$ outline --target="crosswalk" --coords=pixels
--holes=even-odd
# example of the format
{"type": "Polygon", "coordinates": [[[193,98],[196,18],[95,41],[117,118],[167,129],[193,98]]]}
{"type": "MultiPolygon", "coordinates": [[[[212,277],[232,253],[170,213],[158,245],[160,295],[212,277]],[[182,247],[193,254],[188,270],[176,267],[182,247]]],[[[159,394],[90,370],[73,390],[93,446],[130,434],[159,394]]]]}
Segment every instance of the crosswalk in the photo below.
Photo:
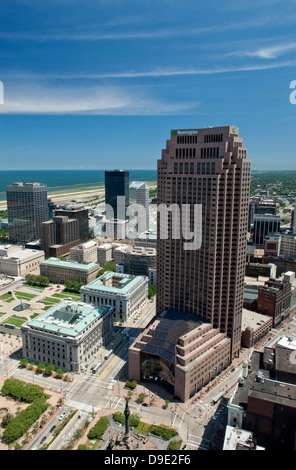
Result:
{"type": "Polygon", "coordinates": [[[196,450],[197,449],[204,449],[204,450],[208,449],[208,445],[210,441],[199,436],[198,436],[190,434],[189,433],[187,445],[192,448],[196,450]]]}
{"type": "Polygon", "coordinates": [[[67,405],[74,408],[79,409],[83,411],[90,412],[95,412],[99,410],[99,408],[84,403],[69,399],[66,403],[66,405],[67,405]]]}

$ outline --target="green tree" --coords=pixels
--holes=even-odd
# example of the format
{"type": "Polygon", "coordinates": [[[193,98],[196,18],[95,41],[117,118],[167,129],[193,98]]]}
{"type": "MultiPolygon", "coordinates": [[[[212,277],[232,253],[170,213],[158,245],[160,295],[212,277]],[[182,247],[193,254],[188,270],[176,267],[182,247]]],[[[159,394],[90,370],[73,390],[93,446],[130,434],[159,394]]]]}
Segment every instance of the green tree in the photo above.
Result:
{"type": "Polygon", "coordinates": [[[96,424],[96,425],[91,428],[88,434],[88,438],[91,439],[98,439],[102,438],[102,437],[108,428],[109,426],[109,421],[107,417],[101,417],[97,423],[96,424]]]}
{"type": "Polygon", "coordinates": [[[44,363],[39,363],[37,366],[37,372],[42,372],[44,371],[46,367],[44,363]]]}
{"type": "Polygon", "coordinates": [[[1,424],[2,427],[5,428],[6,428],[9,423],[13,420],[13,415],[9,413],[7,413],[3,418],[1,424]]]}
{"type": "Polygon", "coordinates": [[[64,371],[63,370],[59,368],[60,369],[57,369],[56,373],[58,376],[59,377],[63,377],[64,373],[64,371]]]}
{"type": "Polygon", "coordinates": [[[45,374],[49,376],[51,375],[55,368],[54,365],[50,365],[46,366],[45,370],[45,374]]]}
{"type": "Polygon", "coordinates": [[[138,396],[137,402],[139,403],[143,403],[144,400],[147,395],[144,393],[140,393],[138,396]]]}
{"type": "Polygon", "coordinates": [[[156,293],[156,286],[157,285],[153,284],[148,288],[148,298],[152,298],[156,293]]]}
{"type": "Polygon", "coordinates": [[[28,359],[24,358],[23,357],[20,361],[20,366],[22,367],[26,367],[28,364],[28,359]]]}

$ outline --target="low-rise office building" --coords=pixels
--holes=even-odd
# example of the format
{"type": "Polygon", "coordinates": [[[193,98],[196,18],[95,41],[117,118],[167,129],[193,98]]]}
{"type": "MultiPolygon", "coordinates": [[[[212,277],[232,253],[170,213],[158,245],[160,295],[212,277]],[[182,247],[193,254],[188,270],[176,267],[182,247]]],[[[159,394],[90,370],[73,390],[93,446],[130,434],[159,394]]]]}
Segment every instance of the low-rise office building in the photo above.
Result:
{"type": "Polygon", "coordinates": [[[241,343],[243,347],[250,348],[254,346],[259,341],[268,334],[268,333],[272,328],[273,321],[272,317],[267,315],[263,315],[253,311],[248,310],[244,308],[242,314],[242,324],[241,328],[242,332],[241,339],[241,343]]]}
{"type": "Polygon", "coordinates": [[[135,275],[142,275],[149,276],[149,269],[156,269],[156,249],[152,247],[146,247],[126,245],[120,245],[113,251],[114,264],[123,263],[125,267],[125,272],[135,275]]]}
{"type": "Polygon", "coordinates": [[[127,321],[134,317],[144,306],[148,299],[148,278],[144,276],[137,276],[121,273],[116,273],[107,271],[101,276],[87,285],[82,286],[81,291],[81,300],[84,302],[99,306],[110,305],[114,310],[114,316],[116,320],[122,320],[127,321]]]}
{"type": "Polygon", "coordinates": [[[281,237],[281,244],[280,253],[285,259],[296,258],[296,235],[291,233],[289,234],[282,234],[281,237]]]}
{"type": "Polygon", "coordinates": [[[97,247],[97,262],[102,266],[113,261],[113,245],[110,243],[104,243],[97,247]]]}
{"type": "Polygon", "coordinates": [[[38,250],[24,249],[20,246],[16,245],[8,245],[0,247],[0,273],[1,273],[17,277],[23,277],[27,274],[36,271],[39,275],[39,269],[40,265],[44,260],[45,255],[43,251],[38,250]]]}
{"type": "Polygon", "coordinates": [[[79,238],[79,224],[77,219],[69,219],[68,216],[56,216],[51,220],[41,223],[40,227],[41,243],[41,249],[45,251],[46,257],[58,257],[69,253],[70,249],[77,245],[82,241],[79,238]]]}
{"type": "Polygon", "coordinates": [[[102,223],[102,236],[108,239],[121,240],[125,239],[127,234],[128,224],[128,220],[114,219],[105,219],[102,223]]]}
{"type": "Polygon", "coordinates": [[[288,312],[291,302],[291,285],[290,283],[275,279],[270,279],[265,282],[264,286],[259,287],[258,291],[257,312],[265,315],[269,315],[273,320],[273,327],[278,326],[281,321],[287,316],[288,312]]]}
{"type": "Polygon", "coordinates": [[[72,372],[76,373],[83,372],[88,365],[93,361],[100,348],[104,346],[111,340],[113,331],[113,309],[110,307],[95,307],[79,302],[64,300],[35,319],[26,323],[21,327],[22,341],[23,346],[22,351],[23,357],[37,364],[41,362],[47,365],[54,365],[56,370],[60,368],[65,372],[72,372]]]}
{"type": "Polygon", "coordinates": [[[78,283],[82,283],[87,284],[95,279],[100,268],[99,264],[93,263],[85,264],[67,261],[63,261],[57,258],[50,258],[40,263],[40,274],[47,277],[51,282],[56,283],[63,283],[67,280],[77,281],[78,283]]]}
{"type": "Polygon", "coordinates": [[[258,263],[247,263],[246,266],[246,273],[245,271],[246,276],[252,277],[256,277],[261,276],[271,278],[275,278],[277,274],[277,265],[273,263],[264,264],[258,263]]]}
{"type": "Polygon", "coordinates": [[[230,364],[231,358],[231,340],[225,334],[220,332],[209,323],[205,323],[202,319],[182,313],[170,311],[165,311],[151,324],[142,332],[129,348],[128,365],[128,372],[129,380],[146,381],[160,384],[176,397],[185,402],[214,378],[218,374],[230,364]]]}
{"type": "Polygon", "coordinates": [[[232,451],[241,450],[266,450],[262,446],[258,446],[255,442],[253,437],[253,433],[236,427],[230,426],[226,426],[226,428],[223,446],[223,450],[228,450],[232,451]]]}
{"type": "Polygon", "coordinates": [[[82,263],[88,263],[92,262],[97,263],[98,261],[98,256],[97,252],[98,246],[96,242],[94,241],[90,241],[83,243],[74,247],[70,249],[70,259],[77,262],[82,263]]]}

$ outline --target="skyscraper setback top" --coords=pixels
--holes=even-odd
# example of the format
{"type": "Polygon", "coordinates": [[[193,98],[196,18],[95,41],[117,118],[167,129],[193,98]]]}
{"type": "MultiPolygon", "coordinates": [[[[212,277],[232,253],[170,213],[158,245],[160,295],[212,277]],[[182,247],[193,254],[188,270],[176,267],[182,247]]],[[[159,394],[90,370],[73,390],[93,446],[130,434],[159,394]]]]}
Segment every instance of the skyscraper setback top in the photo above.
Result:
{"type": "Polygon", "coordinates": [[[171,137],[162,153],[162,159],[158,161],[157,193],[158,205],[165,204],[169,209],[172,204],[177,204],[179,208],[180,222],[174,222],[174,215],[168,210],[168,237],[163,239],[161,232],[162,221],[158,213],[157,268],[157,313],[166,310],[182,311],[201,316],[230,337],[232,341],[232,355],[238,355],[240,347],[241,324],[247,235],[250,178],[250,162],[246,157],[246,149],[236,127],[226,126],[216,128],[171,130],[171,137]],[[173,235],[175,226],[182,227],[185,204],[190,208],[190,218],[184,219],[189,226],[187,230],[194,231],[194,205],[201,205],[202,215],[202,242],[199,249],[189,250],[184,249],[184,231],[179,238],[173,235]]]}

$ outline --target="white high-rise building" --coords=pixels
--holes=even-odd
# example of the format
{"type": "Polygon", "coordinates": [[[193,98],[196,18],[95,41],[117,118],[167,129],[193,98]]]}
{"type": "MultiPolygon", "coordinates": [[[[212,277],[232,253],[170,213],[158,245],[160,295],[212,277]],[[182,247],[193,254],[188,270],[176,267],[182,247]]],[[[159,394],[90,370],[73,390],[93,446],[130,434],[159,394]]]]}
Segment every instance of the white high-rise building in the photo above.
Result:
{"type": "Polygon", "coordinates": [[[138,231],[143,232],[149,229],[149,188],[145,182],[135,181],[131,183],[129,194],[130,200],[130,204],[138,204],[144,207],[145,213],[145,219],[142,220],[139,213],[138,220],[138,228],[143,227],[145,230],[135,230],[138,231]]]}

